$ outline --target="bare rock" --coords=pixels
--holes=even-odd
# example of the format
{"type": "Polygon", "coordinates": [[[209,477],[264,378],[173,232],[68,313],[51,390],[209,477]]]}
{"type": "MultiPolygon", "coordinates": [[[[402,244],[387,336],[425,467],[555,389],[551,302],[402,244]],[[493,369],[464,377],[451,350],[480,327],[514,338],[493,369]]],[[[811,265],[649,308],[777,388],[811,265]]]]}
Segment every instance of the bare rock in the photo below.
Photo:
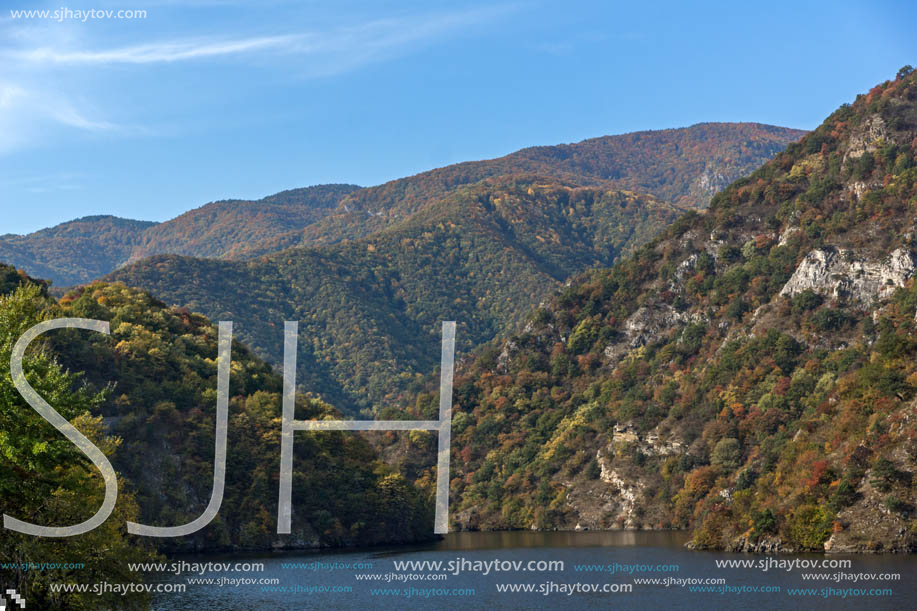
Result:
{"type": "Polygon", "coordinates": [[[786,296],[792,296],[807,290],[836,299],[846,299],[861,307],[868,307],[874,300],[887,298],[899,287],[903,286],[915,271],[915,259],[913,253],[900,247],[883,260],[872,260],[861,257],[852,251],[825,248],[812,250],[799,265],[779,294],[786,296]]]}

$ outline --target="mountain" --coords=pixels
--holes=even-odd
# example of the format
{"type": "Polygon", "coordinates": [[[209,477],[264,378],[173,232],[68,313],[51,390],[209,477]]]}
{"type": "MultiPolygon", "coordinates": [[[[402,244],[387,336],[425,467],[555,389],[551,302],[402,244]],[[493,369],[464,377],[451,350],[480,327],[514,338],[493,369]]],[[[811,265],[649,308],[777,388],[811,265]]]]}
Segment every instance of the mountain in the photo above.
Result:
{"type": "MultiPolygon", "coordinates": [[[[243,550],[410,543],[432,538],[432,487],[418,489],[381,461],[365,440],[350,432],[297,433],[294,446],[292,535],[276,535],[281,425],[282,379],[238,341],[232,345],[225,491],[220,511],[211,523],[194,534],[179,538],[151,539],[126,535],[125,520],[160,526],[185,524],[201,515],[209,500],[212,488],[216,401],[217,329],[204,317],[179,308],[169,308],[146,293],[117,284],[92,283],[56,300],[46,295],[44,286],[0,264],[0,355],[8,365],[14,341],[37,322],[50,318],[75,317],[110,321],[111,335],[74,330],[53,331],[27,350],[24,367],[31,386],[105,453],[119,476],[119,495],[115,511],[103,525],[89,533],[67,539],[26,536],[7,531],[0,546],[5,555],[25,563],[53,556],[62,563],[38,572],[0,566],[4,583],[15,588],[40,608],[144,607],[148,597],[138,592],[121,599],[118,593],[66,593],[49,590],[48,583],[69,582],[88,570],[130,583],[143,581],[142,574],[128,570],[127,562],[153,562],[157,552],[243,550]],[[82,568],[76,572],[67,568],[72,561],[82,568]]],[[[8,366],[0,376],[0,419],[4,459],[0,464],[0,509],[6,514],[45,524],[74,524],[89,518],[101,504],[105,488],[102,477],[76,448],[36,413],[14,389],[8,366]]],[[[312,397],[297,396],[296,419],[340,417],[331,407],[312,397]]]]}
{"type": "Polygon", "coordinates": [[[301,321],[300,380],[304,388],[318,393],[340,409],[351,413],[389,405],[439,363],[439,323],[443,320],[458,320],[458,350],[467,350],[512,326],[542,298],[551,294],[566,278],[596,265],[607,265],[644,242],[684,211],[649,196],[548,182],[539,177],[500,177],[460,189],[433,203],[405,223],[366,238],[318,248],[293,249],[252,261],[226,261],[158,256],[128,266],[112,274],[109,279],[144,288],[168,302],[237,323],[239,336],[272,362],[280,362],[282,321],[301,321]]]}
{"type": "MultiPolygon", "coordinates": [[[[748,177],[735,182],[715,196],[706,214],[689,213],[632,255],[609,268],[586,272],[534,312],[521,332],[483,348],[456,368],[453,432],[452,515],[456,527],[468,529],[690,528],[694,547],[755,551],[913,551],[917,546],[915,469],[917,465],[917,158],[917,73],[907,69],[833,113],[820,127],[748,177]]],[[[417,406],[427,406],[436,395],[418,396],[417,406]]]]}
{"type": "MultiPolygon", "coordinates": [[[[17,320],[16,300],[29,300],[54,318],[71,317],[111,321],[111,335],[65,330],[51,334],[48,348],[62,367],[76,375],[83,395],[97,397],[90,413],[103,417],[106,430],[121,441],[111,461],[135,495],[142,523],[157,525],[184,524],[199,516],[209,501],[212,486],[216,391],[217,330],[207,318],[181,308],[170,308],[147,293],[121,285],[96,282],[69,293],[57,301],[35,292],[0,300],[0,318],[4,323],[17,320]]],[[[433,518],[426,498],[377,460],[372,449],[359,437],[348,433],[298,434],[294,446],[294,533],[281,538],[276,533],[282,378],[266,363],[256,358],[243,344],[233,341],[226,485],[221,511],[211,524],[189,537],[159,541],[171,550],[259,549],[419,541],[429,537],[433,518]]],[[[331,407],[313,397],[298,396],[297,419],[340,417],[331,407]]],[[[32,410],[22,400],[20,410],[32,410]]]]}
{"type": "Polygon", "coordinates": [[[282,192],[254,202],[237,200],[214,202],[188,212],[145,231],[141,241],[131,254],[130,260],[137,260],[152,255],[164,253],[213,258],[246,258],[283,249],[277,242],[280,236],[299,235],[303,229],[327,215],[342,198],[358,189],[356,185],[321,185],[282,192]]]}
{"type": "Polygon", "coordinates": [[[24,236],[0,235],[0,259],[63,287],[88,282],[135,260],[163,253],[212,258],[247,259],[297,246],[314,246],[363,237],[403,222],[457,188],[502,175],[535,174],[566,184],[645,192],[683,207],[704,208],[713,193],[733,180],[748,173],[801,136],[803,131],[750,123],[706,123],[687,128],[642,132],[591,139],[576,144],[528,148],[498,159],[456,164],[365,189],[350,185],[323,185],[282,192],[255,202],[237,200],[213,202],[159,225],[106,217],[90,217],[24,236]]]}
{"type": "Polygon", "coordinates": [[[358,188],[351,185],[322,185],[282,192],[257,201],[238,200],[214,202],[161,224],[123,219],[111,216],[92,216],[68,222],[24,236],[7,234],[0,237],[0,260],[22,268],[34,276],[45,278],[62,288],[85,283],[109,273],[132,260],[163,252],[208,257],[253,256],[283,248],[273,245],[278,235],[304,228],[329,212],[340,198],[358,188]]]}
{"type": "Polygon", "coordinates": [[[646,131],[590,139],[573,144],[527,148],[497,159],[460,163],[353,192],[342,200],[335,211],[303,232],[301,245],[305,246],[358,238],[403,221],[443,194],[456,188],[496,176],[519,174],[533,174],[581,186],[599,186],[613,190],[629,190],[649,194],[683,207],[704,209],[714,193],[736,179],[746,175],[803,135],[805,131],[752,123],[703,123],[686,128],[646,131]]]}
{"type": "Polygon", "coordinates": [[[141,242],[143,232],[156,223],[124,219],[112,216],[90,216],[65,223],[24,236],[8,234],[0,236],[0,261],[23,268],[32,276],[46,278],[56,284],[67,286],[97,278],[120,266],[129,259],[132,252],[141,242]]]}

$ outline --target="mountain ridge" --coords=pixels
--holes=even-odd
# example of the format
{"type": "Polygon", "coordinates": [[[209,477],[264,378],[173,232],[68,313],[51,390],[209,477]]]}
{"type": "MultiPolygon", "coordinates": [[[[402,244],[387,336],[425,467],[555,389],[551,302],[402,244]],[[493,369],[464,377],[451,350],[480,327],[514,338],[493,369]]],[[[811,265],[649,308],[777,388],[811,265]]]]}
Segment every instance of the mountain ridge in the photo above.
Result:
{"type": "Polygon", "coordinates": [[[300,247],[246,261],[221,261],[162,255],[126,266],[107,278],[144,288],[170,302],[237,322],[240,336],[262,356],[277,364],[280,357],[276,333],[283,320],[300,320],[301,338],[300,375],[302,384],[346,412],[392,404],[414,379],[436,367],[439,320],[459,319],[458,346],[463,351],[517,323],[522,313],[571,275],[595,265],[606,264],[650,238],[657,229],[678,217],[684,210],[649,196],[548,182],[539,177],[498,177],[449,193],[401,225],[387,228],[365,238],[312,248],[300,247]]]}
{"type": "Polygon", "coordinates": [[[80,236],[80,245],[66,244],[57,234],[67,233],[78,220],[23,236],[8,235],[0,237],[0,259],[63,287],[88,282],[133,261],[160,253],[233,259],[248,259],[298,246],[314,246],[363,237],[403,221],[452,190],[500,175],[537,174],[571,184],[640,191],[682,206],[703,208],[714,192],[730,180],[747,173],[801,135],[804,131],[752,123],[705,123],[687,127],[590,138],[578,143],[526,148],[495,159],[466,162],[438,168],[373,187],[360,188],[353,185],[320,185],[285,191],[257,200],[221,200],[196,208],[166,222],[128,230],[129,219],[122,219],[121,241],[112,243],[99,217],[86,217],[103,226],[95,240],[89,231],[80,236]]]}
{"type": "Polygon", "coordinates": [[[208,203],[165,222],[143,221],[108,215],[90,215],[69,221],[25,235],[7,234],[0,236],[0,260],[19,267],[62,287],[89,282],[157,249],[174,250],[178,254],[200,253],[211,256],[231,256],[239,245],[239,238],[257,243],[256,237],[275,231],[287,231],[292,227],[303,227],[319,218],[329,202],[351,190],[359,188],[354,185],[318,185],[296,189],[286,190],[258,200],[221,200],[208,203]]]}
{"type": "Polygon", "coordinates": [[[496,176],[520,173],[535,174],[584,186],[602,186],[608,189],[639,191],[686,207],[703,208],[717,188],[753,170],[791,142],[802,136],[806,131],[754,123],[699,123],[689,127],[651,130],[591,138],[576,143],[529,147],[494,159],[463,162],[423,172],[358,191],[343,199],[336,213],[306,229],[301,245],[324,244],[366,236],[415,213],[427,198],[443,194],[456,187],[496,176]],[[712,190],[690,194],[690,184],[701,179],[709,168],[725,180],[713,178],[712,190]],[[662,146],[669,148],[669,157],[654,154],[662,146]]]}

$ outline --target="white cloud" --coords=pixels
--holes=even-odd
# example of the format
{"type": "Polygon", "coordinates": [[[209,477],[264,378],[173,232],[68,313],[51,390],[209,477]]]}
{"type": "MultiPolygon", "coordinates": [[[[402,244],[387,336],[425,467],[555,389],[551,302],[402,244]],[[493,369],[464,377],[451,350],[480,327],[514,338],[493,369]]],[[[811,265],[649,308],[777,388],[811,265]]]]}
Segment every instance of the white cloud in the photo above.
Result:
{"type": "Polygon", "coordinates": [[[49,91],[42,92],[28,89],[18,83],[0,82],[0,152],[8,152],[27,145],[38,143],[42,134],[47,133],[48,128],[57,125],[91,132],[112,131],[127,129],[103,120],[96,119],[76,107],[64,97],[59,94],[49,91]]]}
{"type": "Polygon", "coordinates": [[[425,41],[478,24],[494,20],[513,9],[509,6],[497,6],[483,9],[410,17],[382,19],[327,31],[294,33],[280,35],[233,38],[191,38],[170,40],[104,49],[90,49],[74,47],[72,43],[60,46],[41,45],[30,48],[0,49],[0,56],[9,61],[24,62],[35,65],[100,65],[168,63],[265,52],[282,53],[294,56],[331,55],[337,65],[352,67],[412,44],[425,41]]]}
{"type": "Polygon", "coordinates": [[[3,54],[12,60],[36,63],[67,64],[143,64],[172,62],[221,56],[274,48],[288,47],[298,37],[286,36],[265,37],[219,41],[185,40],[138,45],[99,51],[83,50],[68,50],[45,47],[27,50],[11,51],[3,54]]]}
{"type": "MultiPolygon", "coordinates": [[[[177,64],[181,62],[250,61],[257,67],[282,69],[291,78],[337,75],[414,51],[419,47],[497,20],[516,8],[512,5],[371,20],[335,28],[228,37],[204,36],[176,38],[125,45],[106,44],[104,30],[83,27],[79,24],[36,22],[6,22],[0,34],[0,153],[52,140],[57,136],[53,128],[67,128],[88,132],[120,134],[148,134],[158,130],[134,127],[106,119],[104,109],[115,110],[114,100],[105,93],[118,90],[118,83],[110,79],[122,77],[125,70],[136,71],[145,66],[177,64]]],[[[128,117],[127,121],[149,126],[149,117],[128,117]]],[[[116,112],[123,117],[132,110],[119,106],[116,112]]]]}
{"type": "Polygon", "coordinates": [[[79,129],[90,131],[110,131],[119,129],[119,126],[109,122],[90,119],[79,111],[74,108],[64,100],[55,100],[57,101],[43,102],[37,106],[49,118],[63,125],[79,129]]]}
{"type": "Polygon", "coordinates": [[[60,185],[55,185],[39,187],[30,187],[25,190],[29,192],[38,194],[41,193],[53,193],[60,192],[77,191],[82,189],[83,186],[71,184],[58,184],[60,185]]]}

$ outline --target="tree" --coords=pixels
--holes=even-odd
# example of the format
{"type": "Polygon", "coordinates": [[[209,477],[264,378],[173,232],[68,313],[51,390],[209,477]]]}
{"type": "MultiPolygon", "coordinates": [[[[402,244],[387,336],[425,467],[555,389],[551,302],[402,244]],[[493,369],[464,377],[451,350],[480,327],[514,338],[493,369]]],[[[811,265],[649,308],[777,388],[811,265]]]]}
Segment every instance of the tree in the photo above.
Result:
{"type": "Polygon", "coordinates": [[[760,512],[756,512],[753,517],[753,534],[756,539],[766,534],[776,534],[777,530],[777,519],[771,509],[767,508],[760,512]]]}
{"type": "Polygon", "coordinates": [[[739,441],[735,438],[724,438],[719,441],[714,448],[711,459],[713,465],[729,471],[735,470],[741,463],[741,453],[739,441]]]}
{"type": "MultiPolygon", "coordinates": [[[[26,403],[19,394],[7,369],[0,377],[0,505],[3,513],[32,522],[50,525],[78,524],[92,515],[104,498],[104,482],[85,456],[26,403]]],[[[121,484],[117,507],[106,522],[89,533],[65,539],[34,537],[6,530],[0,540],[0,554],[6,562],[27,563],[31,562],[80,563],[84,569],[56,569],[36,571],[8,568],[0,570],[0,578],[5,585],[23,593],[32,608],[91,608],[99,604],[142,608],[147,603],[145,595],[133,594],[123,597],[113,594],[97,596],[91,592],[62,594],[50,591],[49,583],[74,583],[86,575],[104,575],[107,579],[124,583],[140,582],[140,574],[128,571],[126,563],[150,561],[154,555],[146,542],[127,539],[125,523],[138,517],[137,504],[121,484]]],[[[78,376],[63,370],[48,347],[39,343],[26,352],[23,364],[27,380],[35,390],[107,455],[112,455],[120,441],[105,435],[101,418],[89,415],[104,399],[104,393],[89,393],[78,376]]],[[[25,284],[7,296],[0,296],[0,363],[9,364],[12,347],[22,334],[40,321],[51,317],[56,304],[44,296],[42,286],[25,284]]]]}

